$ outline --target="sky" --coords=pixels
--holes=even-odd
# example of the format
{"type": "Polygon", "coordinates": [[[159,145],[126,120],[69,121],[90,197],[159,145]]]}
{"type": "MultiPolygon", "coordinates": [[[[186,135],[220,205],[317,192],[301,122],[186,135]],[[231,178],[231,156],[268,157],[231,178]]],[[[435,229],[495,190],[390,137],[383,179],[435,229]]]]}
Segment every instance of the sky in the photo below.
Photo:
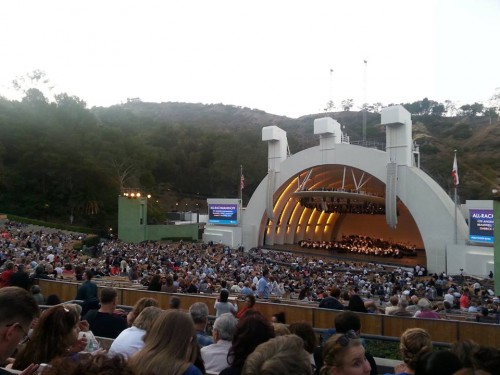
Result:
{"type": "Polygon", "coordinates": [[[295,117],[322,112],[331,99],[337,107],[344,100],[353,98],[355,110],[364,102],[384,104],[414,102],[425,97],[440,102],[450,100],[459,105],[481,102],[486,104],[500,86],[500,0],[314,0],[306,1],[284,0],[176,0],[85,0],[2,0],[0,15],[0,96],[18,100],[24,95],[12,88],[11,81],[35,70],[44,71],[51,84],[38,86],[50,100],[56,93],[66,93],[84,100],[88,106],[108,106],[126,102],[128,98],[138,98],[146,102],[220,103],[258,109],[274,114],[295,117]]]}

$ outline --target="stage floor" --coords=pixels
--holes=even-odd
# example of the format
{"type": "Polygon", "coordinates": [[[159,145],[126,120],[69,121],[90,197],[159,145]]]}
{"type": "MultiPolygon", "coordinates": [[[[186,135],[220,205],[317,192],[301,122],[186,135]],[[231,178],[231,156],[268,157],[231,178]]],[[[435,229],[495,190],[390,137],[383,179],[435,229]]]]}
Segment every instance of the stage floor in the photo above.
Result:
{"type": "Polygon", "coordinates": [[[261,248],[284,251],[311,256],[325,261],[328,259],[335,259],[358,262],[366,262],[413,268],[417,265],[423,265],[427,267],[427,262],[425,250],[417,250],[417,257],[404,257],[399,259],[391,257],[372,256],[361,254],[331,252],[326,250],[319,249],[303,248],[298,245],[266,245],[261,248]]]}

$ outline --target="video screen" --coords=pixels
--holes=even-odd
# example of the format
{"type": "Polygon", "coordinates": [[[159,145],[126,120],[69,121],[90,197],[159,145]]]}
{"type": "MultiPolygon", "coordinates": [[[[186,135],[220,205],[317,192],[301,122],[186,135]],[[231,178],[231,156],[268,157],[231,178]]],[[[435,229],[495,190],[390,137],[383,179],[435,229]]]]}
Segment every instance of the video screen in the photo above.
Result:
{"type": "Polygon", "coordinates": [[[208,208],[209,214],[208,223],[214,224],[225,225],[238,225],[238,204],[208,204],[208,208]]]}
{"type": "Polygon", "coordinates": [[[474,242],[487,243],[494,243],[494,215],[493,210],[487,210],[471,209],[469,219],[469,240],[474,242]]]}

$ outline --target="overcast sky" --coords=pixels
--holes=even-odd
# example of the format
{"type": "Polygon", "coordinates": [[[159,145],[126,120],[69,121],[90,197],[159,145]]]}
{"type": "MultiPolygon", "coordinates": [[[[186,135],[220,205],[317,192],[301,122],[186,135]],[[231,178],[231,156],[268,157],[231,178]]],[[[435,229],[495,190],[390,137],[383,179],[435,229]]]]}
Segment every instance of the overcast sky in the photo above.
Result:
{"type": "Polygon", "coordinates": [[[448,99],[461,104],[487,101],[500,85],[500,0],[315,0],[309,1],[279,0],[252,1],[184,0],[169,1],[89,0],[84,1],[52,0],[2,0],[0,7],[0,96],[18,100],[20,95],[11,89],[11,80],[37,69],[43,70],[54,86],[53,93],[65,92],[83,99],[90,106],[109,106],[137,97],[144,101],[163,102],[223,103],[259,109],[275,114],[293,117],[322,112],[330,98],[338,105],[342,100],[352,98],[359,107],[366,96],[367,102],[398,103],[420,100],[425,97],[442,102],[448,99]]]}

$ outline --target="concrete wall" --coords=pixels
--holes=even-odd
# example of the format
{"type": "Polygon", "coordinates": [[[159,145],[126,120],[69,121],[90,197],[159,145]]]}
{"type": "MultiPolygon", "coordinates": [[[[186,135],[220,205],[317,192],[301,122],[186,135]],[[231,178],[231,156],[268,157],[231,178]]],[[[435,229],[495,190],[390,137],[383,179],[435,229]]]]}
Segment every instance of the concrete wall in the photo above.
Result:
{"type": "Polygon", "coordinates": [[[483,277],[489,274],[489,272],[494,270],[493,247],[460,245],[450,244],[446,247],[447,271],[450,274],[459,274],[461,273],[460,269],[464,269],[465,273],[468,274],[483,277]]]}
{"type": "Polygon", "coordinates": [[[229,246],[233,248],[236,248],[240,246],[242,242],[241,240],[242,232],[241,227],[219,226],[213,226],[209,225],[205,227],[205,229],[202,237],[204,243],[211,241],[215,243],[221,243],[229,246]]]}
{"type": "Polygon", "coordinates": [[[146,198],[131,198],[120,196],[118,199],[118,238],[123,241],[128,242],[136,243],[144,241],[146,238],[147,210],[147,202],[146,198]]]}
{"type": "Polygon", "coordinates": [[[156,241],[167,238],[190,238],[193,240],[198,240],[198,224],[194,223],[193,224],[171,225],[148,225],[146,229],[146,239],[156,241]]]}
{"type": "Polygon", "coordinates": [[[131,198],[120,196],[118,202],[118,238],[125,242],[137,243],[148,240],[156,241],[165,238],[191,238],[193,241],[198,239],[198,223],[178,225],[147,225],[147,198],[131,198]]]}

